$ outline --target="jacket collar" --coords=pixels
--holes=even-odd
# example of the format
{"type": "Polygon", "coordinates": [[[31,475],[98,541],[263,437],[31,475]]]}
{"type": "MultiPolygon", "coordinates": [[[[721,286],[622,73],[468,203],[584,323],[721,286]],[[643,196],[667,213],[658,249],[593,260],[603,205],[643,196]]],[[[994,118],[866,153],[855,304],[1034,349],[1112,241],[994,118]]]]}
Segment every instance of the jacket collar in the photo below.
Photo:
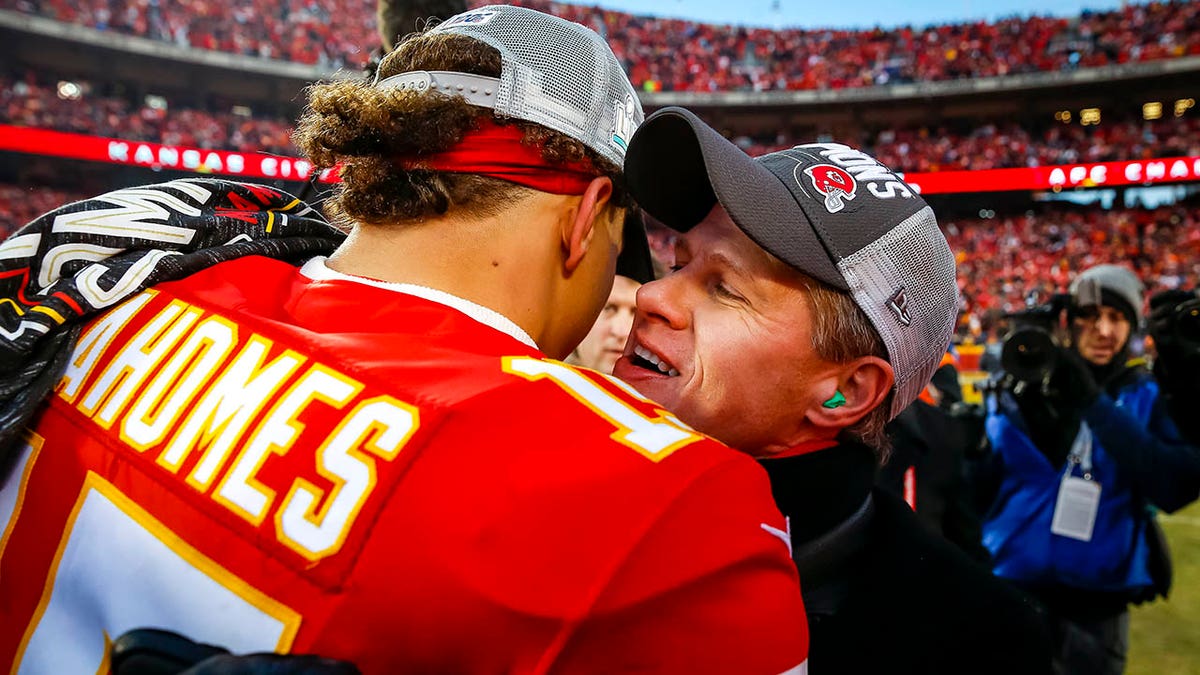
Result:
{"type": "Polygon", "coordinates": [[[871,449],[858,443],[843,442],[828,448],[784,457],[759,460],[767,471],[776,505],[789,520],[794,546],[800,546],[828,532],[857,512],[862,506],[874,483],[876,471],[875,454],[871,449]]]}

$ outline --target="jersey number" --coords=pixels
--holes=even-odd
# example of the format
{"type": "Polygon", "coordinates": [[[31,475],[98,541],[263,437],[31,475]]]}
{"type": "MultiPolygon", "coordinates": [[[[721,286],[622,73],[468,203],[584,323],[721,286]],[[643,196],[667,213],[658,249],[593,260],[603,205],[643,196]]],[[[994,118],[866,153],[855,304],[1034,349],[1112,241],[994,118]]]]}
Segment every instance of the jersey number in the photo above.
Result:
{"type": "MultiPolygon", "coordinates": [[[[107,671],[108,648],[115,637],[132,628],[153,627],[176,631],[198,641],[221,645],[236,653],[289,650],[300,624],[299,614],[260,592],[193,548],[98,474],[89,472],[77,499],[50,568],[41,599],[18,648],[14,673],[91,673],[107,671]],[[101,626],[105,632],[88,639],[80,626],[101,626]]],[[[25,486],[21,484],[7,486],[19,493],[25,486]]],[[[26,462],[32,464],[32,449],[27,449],[26,462]]],[[[19,503],[11,517],[19,517],[19,503]]]]}
{"type": "MultiPolygon", "coordinates": [[[[678,449],[704,437],[688,428],[680,421],[664,413],[654,418],[648,417],[603,388],[574,368],[560,362],[529,357],[504,357],[503,364],[504,371],[531,380],[548,378],[577,400],[618,428],[610,437],[656,462],[660,461],[678,449]]],[[[606,376],[614,384],[623,390],[635,395],[622,381],[606,376]]]]}

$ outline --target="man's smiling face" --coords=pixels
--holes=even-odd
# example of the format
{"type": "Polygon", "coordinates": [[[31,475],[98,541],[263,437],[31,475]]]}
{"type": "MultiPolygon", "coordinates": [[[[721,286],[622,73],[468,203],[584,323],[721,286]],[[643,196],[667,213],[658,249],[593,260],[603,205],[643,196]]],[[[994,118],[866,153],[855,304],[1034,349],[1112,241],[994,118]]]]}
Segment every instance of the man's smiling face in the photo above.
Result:
{"type": "Polygon", "coordinates": [[[1081,311],[1073,321],[1073,328],[1077,350],[1085,359],[1098,366],[1108,365],[1112,360],[1125,346],[1129,339],[1132,329],[1129,319],[1118,309],[1104,304],[1081,311]]]}
{"type": "Polygon", "coordinates": [[[804,411],[820,403],[814,382],[833,376],[838,365],[821,359],[814,350],[810,327],[811,309],[800,275],[749,240],[718,204],[700,224],[678,238],[673,273],[639,288],[637,318],[623,357],[615,364],[615,374],[698,430],[755,456],[786,445],[803,421],[804,411]]]}

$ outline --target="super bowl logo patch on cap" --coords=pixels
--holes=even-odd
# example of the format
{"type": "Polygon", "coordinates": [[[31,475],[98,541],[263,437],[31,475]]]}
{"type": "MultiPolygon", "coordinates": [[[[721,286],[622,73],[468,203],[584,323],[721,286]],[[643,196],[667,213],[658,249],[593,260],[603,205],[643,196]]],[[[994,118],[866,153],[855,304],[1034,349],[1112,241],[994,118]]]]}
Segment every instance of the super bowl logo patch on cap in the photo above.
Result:
{"type": "Polygon", "coordinates": [[[857,183],[854,177],[846,170],[829,164],[821,164],[805,168],[804,172],[810,179],[814,188],[820,193],[824,195],[824,205],[829,213],[837,213],[845,207],[845,201],[855,199],[857,188],[857,183]]]}
{"type": "Polygon", "coordinates": [[[628,142],[637,127],[634,115],[637,108],[631,95],[624,101],[614,101],[614,118],[610,138],[610,142],[624,152],[628,147],[628,142]]]}

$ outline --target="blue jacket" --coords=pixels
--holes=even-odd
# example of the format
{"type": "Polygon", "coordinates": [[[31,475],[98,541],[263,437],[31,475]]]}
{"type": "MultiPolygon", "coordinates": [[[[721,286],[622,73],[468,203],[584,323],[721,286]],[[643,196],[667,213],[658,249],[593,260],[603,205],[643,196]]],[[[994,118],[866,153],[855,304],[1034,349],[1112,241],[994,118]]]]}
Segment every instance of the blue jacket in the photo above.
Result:
{"type": "Polygon", "coordinates": [[[1083,420],[1092,434],[1091,475],[1102,487],[1093,535],[1088,542],[1051,533],[1051,524],[1064,474],[1082,475],[1079,466],[1054,467],[1030,439],[1015,400],[1006,392],[989,398],[986,431],[992,447],[1002,465],[999,490],[984,523],[984,544],[994,558],[994,573],[1029,586],[1059,586],[1098,591],[1136,591],[1151,587],[1149,531],[1153,514],[1149,504],[1171,512],[1194,500],[1200,492],[1200,450],[1183,442],[1160,400],[1157,385],[1148,374],[1141,375],[1112,395],[1103,394],[1083,412],[1083,420]]]}

